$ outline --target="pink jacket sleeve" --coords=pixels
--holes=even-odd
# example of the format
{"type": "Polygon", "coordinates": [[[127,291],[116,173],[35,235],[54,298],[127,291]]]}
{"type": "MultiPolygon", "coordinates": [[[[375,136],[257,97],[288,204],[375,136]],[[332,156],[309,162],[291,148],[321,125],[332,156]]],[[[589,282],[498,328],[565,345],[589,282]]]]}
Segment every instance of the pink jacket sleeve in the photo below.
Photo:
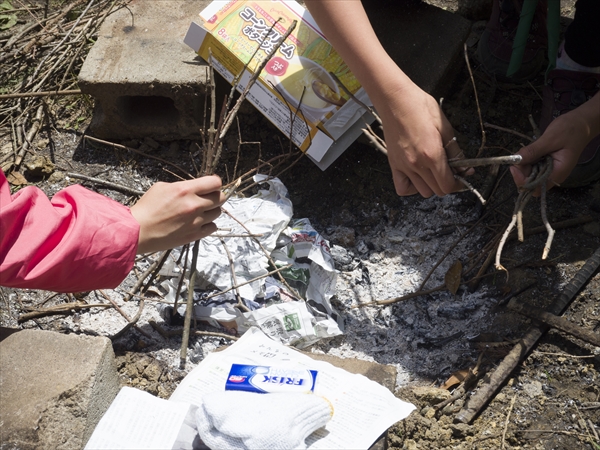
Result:
{"type": "Polygon", "coordinates": [[[62,292],[74,292],[117,287],[132,268],[137,248],[139,225],[124,205],[77,185],[70,186],[57,193],[51,200],[39,189],[33,186],[27,187],[12,195],[4,173],[0,169],[0,286],[40,289],[62,292]]]}

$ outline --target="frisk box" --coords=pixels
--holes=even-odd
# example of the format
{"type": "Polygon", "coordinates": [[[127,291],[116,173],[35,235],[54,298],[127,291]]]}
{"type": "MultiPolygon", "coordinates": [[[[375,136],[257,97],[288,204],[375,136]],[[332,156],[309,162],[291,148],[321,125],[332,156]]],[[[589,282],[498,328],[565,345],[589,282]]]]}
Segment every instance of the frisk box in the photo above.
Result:
{"type": "Polygon", "coordinates": [[[297,368],[255,365],[237,364],[232,364],[225,386],[225,390],[238,390],[259,393],[307,393],[314,392],[318,371],[314,370],[297,368]]]}
{"type": "Polygon", "coordinates": [[[322,34],[315,21],[305,9],[295,1],[283,0],[244,0],[218,1],[213,2],[200,13],[198,23],[192,22],[183,41],[216,69],[231,84],[239,76],[237,88],[241,93],[261,63],[280,40],[295,19],[298,25],[266,65],[256,83],[251,87],[247,99],[297,146],[324,171],[359,135],[366,124],[373,121],[373,116],[356,102],[340,87],[340,83],[364,104],[371,105],[366,93],[349,69],[322,34]],[[246,63],[248,67],[240,77],[246,63]]]}

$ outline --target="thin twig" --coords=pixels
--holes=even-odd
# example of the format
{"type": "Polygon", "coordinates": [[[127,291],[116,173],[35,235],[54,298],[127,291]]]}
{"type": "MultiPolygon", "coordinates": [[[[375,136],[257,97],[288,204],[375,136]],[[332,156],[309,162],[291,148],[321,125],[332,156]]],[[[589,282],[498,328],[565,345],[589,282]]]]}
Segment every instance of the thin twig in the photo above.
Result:
{"type": "Polygon", "coordinates": [[[219,291],[206,297],[206,300],[223,294],[232,290],[254,282],[279,273],[280,272],[290,268],[294,265],[290,264],[285,266],[284,266],[274,270],[267,273],[241,283],[236,286],[233,286],[224,290],[219,291]]]}
{"type": "Polygon", "coordinates": [[[184,324],[180,354],[180,369],[184,369],[186,364],[187,354],[187,349],[189,341],[190,328],[193,311],[194,290],[197,274],[197,261],[200,241],[198,239],[194,244],[192,252],[192,261],[190,271],[190,277],[186,307],[186,312],[184,320],[184,324]]]}
{"type": "Polygon", "coordinates": [[[0,100],[11,99],[34,97],[62,96],[74,95],[78,95],[82,94],[81,90],[65,90],[61,91],[55,91],[33,92],[20,93],[4,94],[0,95],[0,100]]]}
{"type": "Polygon", "coordinates": [[[486,141],[486,135],[485,130],[483,124],[481,111],[476,86],[473,75],[468,56],[467,45],[465,42],[463,45],[465,59],[468,70],[472,84],[475,98],[480,125],[482,137],[481,144],[476,156],[479,157],[484,149],[486,141]]]}
{"type": "Polygon", "coordinates": [[[522,160],[522,155],[508,155],[510,156],[488,157],[484,158],[464,159],[452,159],[448,160],[448,165],[451,167],[475,167],[491,165],[495,165],[508,164],[512,165],[519,164],[522,160]]]}
{"type": "Polygon", "coordinates": [[[245,312],[250,312],[249,308],[243,303],[243,300],[239,292],[237,285],[237,278],[235,274],[235,268],[233,259],[231,254],[223,238],[219,238],[220,241],[226,253],[230,266],[230,270],[232,278],[232,285],[234,286],[234,290],[237,301],[237,307],[241,310],[245,312]]]}
{"type": "Polygon", "coordinates": [[[20,323],[37,318],[60,314],[69,314],[75,310],[80,310],[94,308],[98,307],[103,308],[110,308],[112,305],[104,304],[88,304],[81,302],[76,302],[72,303],[66,303],[42,309],[37,309],[33,311],[23,314],[18,317],[18,323],[20,323]]]}
{"type": "Polygon", "coordinates": [[[486,201],[483,197],[477,190],[477,189],[472,186],[467,180],[460,176],[456,174],[454,174],[454,178],[461,182],[464,186],[465,186],[473,193],[474,193],[481,203],[482,205],[486,205],[486,201]]]}
{"type": "Polygon", "coordinates": [[[574,325],[565,318],[557,316],[542,309],[529,305],[518,303],[514,297],[506,306],[510,309],[526,316],[542,322],[547,325],[555,328],[587,342],[595,346],[600,347],[600,335],[593,332],[574,325]]]}
{"type": "Polygon", "coordinates": [[[88,135],[84,135],[84,139],[110,146],[120,149],[129,151],[143,156],[152,159],[156,160],[175,168],[186,175],[190,178],[195,178],[191,174],[184,169],[177,165],[169,161],[159,157],[154,156],[133,148],[100,139],[88,135]]]}
{"type": "Polygon", "coordinates": [[[384,306],[392,304],[411,299],[417,297],[430,294],[436,292],[446,289],[446,285],[444,284],[431,289],[425,290],[420,289],[414,292],[402,296],[384,300],[379,300],[363,303],[356,305],[351,306],[352,309],[365,307],[368,306],[384,306]]]}
{"type": "Polygon", "coordinates": [[[43,104],[39,105],[31,128],[29,132],[26,136],[20,151],[15,161],[15,166],[18,167],[21,163],[26,151],[32,146],[32,143],[39,130],[41,126],[44,108],[43,104]]]}
{"type": "Polygon", "coordinates": [[[555,232],[555,231],[550,224],[547,218],[546,207],[546,196],[547,190],[545,181],[541,186],[541,214],[544,225],[548,233],[548,236],[544,248],[542,256],[542,260],[544,260],[548,257],[555,232]]]}
{"type": "Polygon", "coordinates": [[[528,118],[529,122],[532,127],[533,134],[533,138],[536,139],[540,137],[541,136],[541,132],[538,126],[534,120],[532,115],[530,114],[529,113],[528,118]]]}
{"type": "Polygon", "coordinates": [[[228,113],[222,128],[219,134],[219,140],[222,140],[233,122],[233,120],[246,97],[250,89],[259,76],[266,65],[273,56],[280,46],[287,38],[295,28],[298,22],[295,19],[290,26],[280,39],[277,45],[274,46],[262,62],[250,79],[244,90],[241,94],[233,108],[228,113]]]}
{"type": "MultiPolygon", "coordinates": [[[[475,418],[517,366],[526,356],[536,344],[548,328],[544,326],[532,326],[520,341],[503,360],[492,374],[488,383],[480,388],[470,399],[461,412],[455,417],[455,421],[463,423],[469,423],[475,418]]],[[[551,305],[548,311],[557,315],[561,314],[578,292],[600,266],[600,246],[565,287],[559,296],[551,305]]]]}
{"type": "MultiPolygon", "coordinates": [[[[534,354],[538,354],[552,356],[556,356],[574,359],[592,359],[597,357],[597,355],[572,355],[565,353],[547,352],[536,350],[531,353],[534,354]]],[[[596,407],[600,407],[600,403],[598,403],[596,407]]]]}
{"type": "MultiPolygon", "coordinates": [[[[102,290],[99,290],[99,291],[105,299],[109,301],[113,306],[115,310],[121,314],[129,323],[132,322],[132,319],[128,317],[128,316],[119,306],[115,301],[102,290]]],[[[152,339],[152,336],[147,333],[136,325],[132,325],[140,334],[144,335],[147,339],[152,339]]]]}
{"type": "MultiPolygon", "coordinates": [[[[166,330],[157,323],[151,320],[149,324],[166,339],[172,337],[182,335],[183,329],[166,330]]],[[[222,338],[233,340],[238,340],[238,337],[230,335],[223,333],[206,331],[198,330],[194,330],[193,333],[195,335],[222,338]]]]}
{"type": "Polygon", "coordinates": [[[356,97],[355,95],[351,93],[345,85],[339,79],[335,73],[330,71],[329,74],[343,91],[355,102],[361,107],[372,114],[377,122],[381,125],[382,121],[372,106],[367,105],[356,97]]]}
{"type": "Polygon", "coordinates": [[[70,177],[99,184],[110,188],[130,194],[140,196],[144,195],[145,192],[140,190],[134,189],[115,183],[114,183],[97,178],[91,177],[81,174],[71,172],[67,172],[66,175],[70,177]]]}
{"type": "Polygon", "coordinates": [[[501,449],[504,450],[505,448],[505,440],[509,422],[510,416],[512,412],[517,396],[517,393],[516,392],[511,401],[509,409],[507,413],[507,414],[503,431],[502,436],[502,444],[501,449]]]}
{"type": "Polygon", "coordinates": [[[554,235],[554,231],[547,220],[546,209],[546,184],[553,167],[553,159],[548,155],[544,160],[534,165],[531,173],[521,188],[516,201],[511,221],[505,231],[496,252],[496,269],[506,271],[500,262],[502,251],[510,233],[516,224],[518,227],[518,237],[521,242],[524,238],[524,234],[522,222],[522,216],[525,206],[532,196],[534,190],[540,187],[542,192],[541,211],[542,220],[548,232],[548,238],[546,242],[543,254],[541,259],[546,259],[549,252],[552,241],[554,235]]]}
{"type": "Polygon", "coordinates": [[[488,123],[484,123],[485,127],[507,132],[527,140],[532,143],[534,139],[531,137],[522,133],[506,128],[492,124],[488,123]]]}
{"type": "MultiPolygon", "coordinates": [[[[222,207],[222,212],[226,214],[243,228],[245,229],[247,233],[251,236],[254,241],[261,249],[272,267],[277,267],[276,263],[272,258],[269,252],[265,249],[260,240],[252,236],[251,232],[246,226],[246,225],[235,217],[229,212],[222,207]]],[[[302,298],[298,292],[292,288],[281,274],[281,269],[271,272],[277,274],[281,282],[286,286],[290,293],[302,298]]]]}
{"type": "Polygon", "coordinates": [[[173,307],[173,315],[177,311],[179,295],[180,295],[185,278],[187,269],[188,259],[190,245],[189,243],[184,246],[185,251],[184,255],[182,252],[184,264],[182,273],[178,283],[174,302],[173,307]]]}
{"type": "Polygon", "coordinates": [[[526,433],[530,432],[539,433],[547,433],[558,434],[571,435],[581,437],[588,437],[586,434],[574,432],[559,430],[549,430],[536,429],[532,430],[518,430],[515,432],[522,433],[526,433]]]}
{"type": "Polygon", "coordinates": [[[362,130],[365,135],[374,146],[374,147],[382,153],[387,156],[389,154],[385,145],[381,143],[381,139],[376,135],[370,127],[366,127],[368,128],[362,130]]]}
{"type": "Polygon", "coordinates": [[[137,322],[140,318],[145,305],[144,298],[140,299],[138,310],[135,316],[129,320],[128,324],[122,329],[110,338],[113,342],[122,336],[130,329],[135,326],[137,322]]]}
{"type": "Polygon", "coordinates": [[[147,286],[153,281],[154,276],[160,269],[170,254],[172,250],[171,249],[161,253],[160,257],[154,261],[142,275],[138,279],[131,291],[124,299],[125,302],[129,301],[132,297],[134,293],[138,291],[144,283],[144,281],[148,276],[153,275],[148,281],[147,286]]]}
{"type": "Polygon", "coordinates": [[[467,374],[460,384],[460,386],[455,389],[451,396],[447,399],[441,402],[434,405],[434,408],[438,411],[443,410],[447,405],[451,404],[460,398],[462,398],[475,383],[481,375],[483,373],[480,369],[481,363],[483,359],[484,353],[482,352],[479,356],[474,368],[469,368],[467,374]]]}

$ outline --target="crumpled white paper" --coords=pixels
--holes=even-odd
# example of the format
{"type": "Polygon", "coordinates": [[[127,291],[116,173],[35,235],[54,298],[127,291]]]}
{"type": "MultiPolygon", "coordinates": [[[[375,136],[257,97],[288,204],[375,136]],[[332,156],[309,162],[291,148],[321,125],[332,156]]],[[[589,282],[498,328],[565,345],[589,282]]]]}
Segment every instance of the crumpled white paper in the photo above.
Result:
{"type": "MultiPolygon", "coordinates": [[[[233,260],[237,284],[268,274],[268,261],[265,253],[256,242],[256,239],[268,254],[274,250],[279,233],[288,225],[293,212],[292,204],[287,195],[287,189],[278,178],[269,178],[265,175],[256,175],[253,179],[257,182],[265,181],[269,186],[269,190],[262,190],[255,196],[248,198],[230,198],[222,208],[232,215],[223,213],[215,222],[220,229],[228,230],[217,234],[243,235],[252,234],[261,236],[254,239],[243,237],[230,237],[224,238],[233,260]],[[237,222],[244,223],[244,227],[237,222]]],[[[208,236],[200,241],[197,265],[200,278],[206,280],[220,290],[224,290],[232,286],[231,263],[219,237],[208,236]]],[[[260,293],[264,281],[258,280],[239,287],[239,293],[243,298],[252,299],[260,293]]]]}
{"type": "MultiPolygon", "coordinates": [[[[288,227],[293,211],[292,204],[287,195],[287,190],[280,180],[257,174],[255,181],[264,181],[270,187],[249,198],[230,198],[223,208],[231,215],[224,214],[215,222],[221,231],[202,240],[196,264],[200,282],[195,288],[194,318],[206,321],[216,327],[234,329],[240,334],[255,325],[265,333],[281,342],[303,348],[323,338],[342,334],[342,320],[329,301],[334,294],[337,276],[328,244],[312,227],[308,219],[298,219],[288,227]],[[281,272],[286,281],[282,282],[277,275],[264,277],[273,268],[264,252],[269,253],[271,260],[278,268],[288,265],[293,266],[281,272]],[[235,292],[229,288],[238,284],[239,297],[249,311],[245,312],[234,306],[239,302],[235,292]],[[230,270],[233,264],[235,275],[235,281],[230,270]],[[258,235],[255,239],[243,236],[258,235]],[[227,246],[228,254],[222,243],[227,246]]],[[[165,299],[171,302],[175,301],[178,280],[176,276],[161,285],[166,294],[165,299]]],[[[179,301],[178,313],[185,315],[186,303],[179,301]]],[[[168,274],[175,276],[178,272],[170,269],[168,274]]]]}

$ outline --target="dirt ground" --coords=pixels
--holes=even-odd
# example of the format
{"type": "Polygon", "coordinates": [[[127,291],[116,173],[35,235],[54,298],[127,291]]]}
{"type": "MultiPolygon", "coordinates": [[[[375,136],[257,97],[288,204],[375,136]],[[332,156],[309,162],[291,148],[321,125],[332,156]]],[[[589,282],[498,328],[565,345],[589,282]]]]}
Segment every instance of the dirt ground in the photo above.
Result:
{"type": "MultiPolygon", "coordinates": [[[[513,449],[600,450],[600,348],[553,329],[546,333],[530,355],[522,362],[484,410],[471,424],[455,423],[455,418],[471,394],[460,398],[438,413],[432,406],[447,396],[437,388],[452,374],[465,368],[463,358],[444,368],[434,359],[396,394],[402,399],[413,402],[418,409],[388,431],[388,447],[396,449],[513,449]]],[[[308,217],[314,227],[330,237],[341,227],[354,229],[356,244],[383,222],[389,227],[409,221],[420,198],[395,196],[387,158],[361,140],[353,145],[324,173],[305,157],[283,173],[276,173],[288,188],[296,217],[308,217]]],[[[490,267],[477,289],[487,288],[501,300],[526,287],[518,301],[542,308],[548,307],[600,245],[600,183],[588,187],[575,189],[552,189],[548,197],[548,218],[551,223],[590,216],[586,223],[557,230],[548,261],[540,258],[546,237],[544,231],[527,237],[524,243],[509,240],[503,252],[504,265],[510,268],[508,277],[490,267]]],[[[42,188],[49,196],[71,182],[65,172],[75,172],[95,177],[116,173],[120,184],[144,191],[156,180],[175,181],[160,161],[80,140],[91,117],[91,99],[75,97],[50,102],[51,119],[43,126],[19,171],[29,183],[42,188]],[[53,174],[41,176],[26,168],[42,156],[54,164],[53,174]]],[[[481,71],[473,55],[483,23],[475,22],[469,49],[482,120],[506,130],[487,128],[483,157],[515,152],[525,140],[505,129],[532,135],[528,114],[539,119],[543,76],[521,85],[497,82],[481,71]]],[[[241,153],[236,133],[229,137],[218,173],[227,181],[255,167],[258,160],[268,160],[289,151],[285,138],[247,104],[240,113],[241,153]]],[[[114,343],[122,381],[166,398],[185,374],[155,357],[149,350],[159,345],[130,330],[131,338],[114,343]]],[[[481,356],[481,379],[469,393],[478,391],[515,342],[523,336],[531,321],[507,309],[505,301],[498,301],[489,315],[488,330],[475,336],[459,336],[470,362],[481,356]]],[[[481,253],[483,245],[503,231],[511,217],[516,190],[508,173],[503,168],[488,204],[483,209],[471,192],[454,194],[463,200],[459,207],[470,213],[475,209],[483,219],[476,224],[486,239],[474,241],[469,252],[461,257],[466,266],[481,253]]],[[[482,132],[471,78],[465,65],[450,87],[444,101],[444,110],[457,132],[458,140],[467,157],[474,157],[480,149],[482,132]]],[[[17,324],[17,319],[29,306],[46,306],[74,300],[72,296],[36,291],[0,288],[0,325],[78,332],[76,327],[55,316],[17,324]]],[[[597,271],[578,293],[563,315],[569,322],[595,333],[600,333],[600,275],[597,271]]],[[[152,143],[132,140],[121,143],[150,153],[154,156],[179,162],[192,170],[189,154],[195,149],[190,141],[152,143]]],[[[541,226],[539,201],[530,201],[525,212],[525,228],[541,226]]],[[[135,197],[86,181],[85,186],[131,205],[135,197]]],[[[469,181],[482,190],[488,181],[487,169],[482,168],[469,181]]],[[[455,12],[460,5],[454,1],[434,0],[430,2],[455,12]]],[[[10,128],[0,129],[0,149],[11,143],[10,128]]],[[[563,27],[573,15],[572,2],[563,2],[563,27]]],[[[415,299],[414,305],[438,301],[434,294],[415,299]]],[[[438,251],[440,258],[457,237],[453,234],[438,251]]],[[[446,223],[446,227],[466,229],[471,223],[446,223]]],[[[444,350],[444,341],[430,344],[437,352],[444,350]]],[[[215,346],[226,344],[227,340],[213,338],[215,346]]],[[[392,314],[404,314],[400,307],[392,307],[392,314]]]]}

